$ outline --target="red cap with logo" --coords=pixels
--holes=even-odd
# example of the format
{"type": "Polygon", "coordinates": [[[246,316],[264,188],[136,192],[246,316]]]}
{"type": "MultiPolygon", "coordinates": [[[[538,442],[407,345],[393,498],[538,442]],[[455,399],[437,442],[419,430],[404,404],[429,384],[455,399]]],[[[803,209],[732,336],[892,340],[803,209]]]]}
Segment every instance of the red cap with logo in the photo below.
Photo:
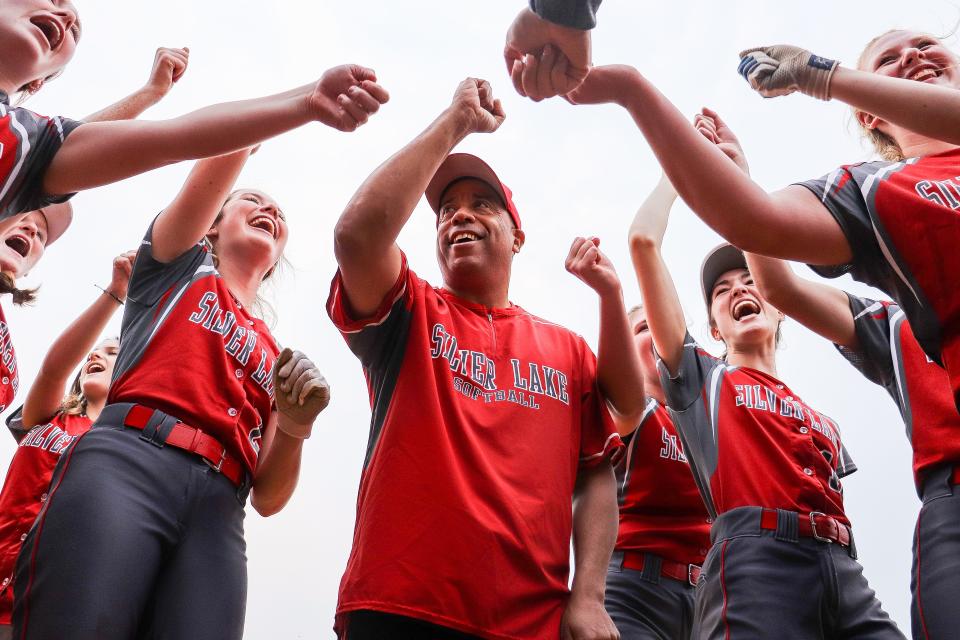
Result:
{"type": "Polygon", "coordinates": [[[499,178],[490,166],[476,156],[464,153],[455,153],[448,156],[439,167],[426,189],[425,194],[428,203],[435,213],[439,215],[441,198],[449,185],[455,181],[464,178],[472,178],[480,180],[486,183],[495,190],[502,200],[506,209],[517,228],[521,229],[521,222],[519,214],[512,198],[512,192],[499,178]]]}

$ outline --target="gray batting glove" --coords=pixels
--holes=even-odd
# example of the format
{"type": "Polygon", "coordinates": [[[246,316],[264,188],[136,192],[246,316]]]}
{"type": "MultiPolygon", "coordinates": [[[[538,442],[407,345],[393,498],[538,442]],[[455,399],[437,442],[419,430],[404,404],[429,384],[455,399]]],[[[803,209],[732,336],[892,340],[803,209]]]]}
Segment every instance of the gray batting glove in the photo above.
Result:
{"type": "Polygon", "coordinates": [[[788,45],[775,45],[748,49],[740,53],[741,60],[737,70],[758,93],[767,98],[785,95],[798,91],[822,100],[830,100],[830,82],[839,62],[821,57],[801,48],[788,45]]]}

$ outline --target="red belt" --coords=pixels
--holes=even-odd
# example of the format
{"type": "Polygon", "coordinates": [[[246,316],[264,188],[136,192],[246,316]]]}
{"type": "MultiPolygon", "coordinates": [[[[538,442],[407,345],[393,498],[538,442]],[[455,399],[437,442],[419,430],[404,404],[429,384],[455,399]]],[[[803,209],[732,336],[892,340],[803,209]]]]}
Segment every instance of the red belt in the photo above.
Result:
{"type": "MultiPolygon", "coordinates": [[[[202,431],[178,421],[172,428],[163,443],[196,454],[215,471],[220,473],[238,487],[244,484],[246,473],[245,465],[229,454],[218,440],[202,431]]],[[[155,410],[142,405],[133,405],[124,419],[124,425],[130,427],[142,430],[146,427],[155,410]]]]}
{"type": "Polygon", "coordinates": [[[951,485],[960,485],[960,466],[954,467],[951,476],[951,485]]]}
{"type": "MultiPolygon", "coordinates": [[[[701,571],[701,567],[695,564],[688,564],[670,561],[665,559],[661,559],[661,564],[660,575],[667,577],[696,586],[699,580],[701,571]]],[[[639,571],[643,570],[646,558],[649,554],[643,552],[623,550],[623,567],[639,571]]]]}
{"type": "MultiPolygon", "coordinates": [[[[851,535],[850,528],[845,524],[832,517],[820,512],[812,512],[808,514],[799,513],[798,522],[799,536],[810,537],[821,542],[833,542],[849,548],[851,541],[851,535]]],[[[762,512],[761,519],[761,528],[767,530],[777,530],[778,526],[777,510],[764,508],[762,512]]]]}

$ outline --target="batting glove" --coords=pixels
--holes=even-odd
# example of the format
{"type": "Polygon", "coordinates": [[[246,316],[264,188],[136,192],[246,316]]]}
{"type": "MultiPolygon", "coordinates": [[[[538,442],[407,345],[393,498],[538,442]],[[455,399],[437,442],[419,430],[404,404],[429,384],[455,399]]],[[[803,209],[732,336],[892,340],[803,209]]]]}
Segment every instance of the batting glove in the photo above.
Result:
{"type": "Polygon", "coordinates": [[[801,48],[788,45],[775,45],[748,49],[740,53],[741,60],[737,70],[758,93],[767,98],[785,95],[798,91],[822,100],[830,100],[830,82],[839,62],[821,57],[801,48]]]}

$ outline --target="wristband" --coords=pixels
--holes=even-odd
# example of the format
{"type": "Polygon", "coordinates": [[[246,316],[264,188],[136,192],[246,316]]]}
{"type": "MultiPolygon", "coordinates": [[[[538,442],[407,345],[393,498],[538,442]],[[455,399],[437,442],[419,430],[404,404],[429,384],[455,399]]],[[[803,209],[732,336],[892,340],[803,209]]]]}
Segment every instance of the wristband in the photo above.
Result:
{"type": "Polygon", "coordinates": [[[98,285],[94,284],[95,287],[105,294],[109,296],[115,300],[121,306],[125,304],[124,301],[114,294],[106,289],[98,285]]]}

